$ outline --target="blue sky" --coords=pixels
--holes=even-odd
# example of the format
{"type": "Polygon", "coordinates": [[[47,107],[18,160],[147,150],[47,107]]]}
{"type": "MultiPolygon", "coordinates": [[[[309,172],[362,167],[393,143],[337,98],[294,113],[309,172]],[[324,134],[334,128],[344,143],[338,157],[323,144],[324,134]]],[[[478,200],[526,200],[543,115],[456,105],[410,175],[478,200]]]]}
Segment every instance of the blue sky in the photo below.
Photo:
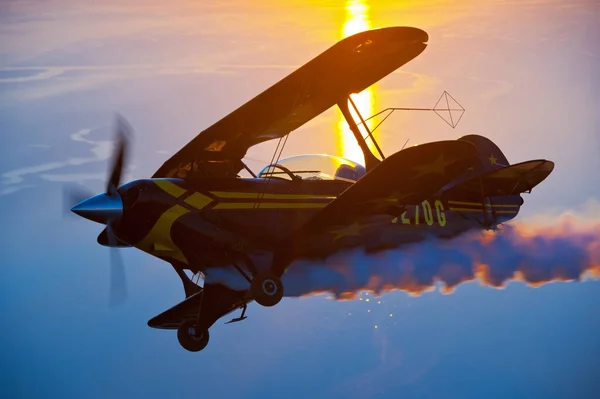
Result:
{"type": "MultiPolygon", "coordinates": [[[[62,217],[62,184],[76,182],[101,191],[111,148],[113,114],[122,113],[136,129],[132,161],[126,179],[150,176],[168,156],[205,128],[340,39],[352,4],[341,1],[226,3],[203,5],[192,2],[81,2],[53,1],[4,2],[0,7],[0,125],[2,152],[0,159],[0,215],[4,256],[0,272],[1,312],[3,319],[0,389],[8,397],[120,397],[127,396],[329,398],[333,397],[422,398],[597,398],[600,355],[599,282],[554,282],[534,289],[516,281],[499,290],[474,282],[462,284],[449,296],[436,291],[417,296],[394,291],[377,298],[364,292],[354,301],[335,301],[323,296],[287,299],[271,310],[252,304],[245,322],[225,326],[221,320],[211,330],[211,342],[203,353],[191,354],[179,348],[174,332],[149,329],[145,321],[183,299],[180,283],[168,265],[134,250],[122,250],[129,286],[128,302],[118,308],[108,308],[108,251],[96,244],[97,224],[62,217]]],[[[419,58],[375,86],[373,107],[433,105],[443,90],[448,90],[468,111],[455,131],[431,114],[395,115],[379,129],[378,138],[386,153],[398,150],[408,137],[413,144],[479,132],[497,142],[511,162],[545,157],[557,163],[555,172],[527,198],[520,220],[557,220],[564,211],[577,210],[590,217],[589,225],[598,227],[599,113],[598,7],[593,1],[565,2],[393,2],[368,3],[364,18],[370,26],[408,25],[423,28],[430,34],[430,45],[419,58]]],[[[291,136],[284,157],[306,152],[341,153],[337,111],[329,111],[291,136]]],[[[260,160],[270,159],[271,143],[252,149],[250,167],[260,168],[260,160]]]]}

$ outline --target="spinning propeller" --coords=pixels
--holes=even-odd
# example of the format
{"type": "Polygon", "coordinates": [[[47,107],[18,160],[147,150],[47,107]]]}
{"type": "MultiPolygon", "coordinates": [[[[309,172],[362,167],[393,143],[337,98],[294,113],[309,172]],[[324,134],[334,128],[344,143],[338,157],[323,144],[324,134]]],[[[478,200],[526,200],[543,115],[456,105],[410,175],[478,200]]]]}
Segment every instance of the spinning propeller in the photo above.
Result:
{"type": "Polygon", "coordinates": [[[117,115],[116,122],[116,130],[115,151],[112,157],[111,166],[105,192],[97,195],[90,195],[80,188],[71,187],[64,190],[64,199],[66,207],[76,214],[87,219],[106,225],[106,229],[100,234],[106,238],[106,244],[111,247],[110,264],[110,304],[115,305],[120,303],[125,299],[127,290],[125,272],[122,260],[117,248],[122,245],[115,233],[115,229],[123,213],[123,201],[118,191],[121,180],[123,168],[128,154],[129,141],[132,136],[132,129],[122,116],[117,115]]]}

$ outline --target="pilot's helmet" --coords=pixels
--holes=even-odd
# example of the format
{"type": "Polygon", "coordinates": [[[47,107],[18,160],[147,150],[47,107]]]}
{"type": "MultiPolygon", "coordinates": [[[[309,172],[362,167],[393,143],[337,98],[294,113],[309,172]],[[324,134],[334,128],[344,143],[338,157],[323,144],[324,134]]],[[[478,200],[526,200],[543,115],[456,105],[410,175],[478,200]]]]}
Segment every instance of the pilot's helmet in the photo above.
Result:
{"type": "Polygon", "coordinates": [[[346,164],[342,164],[337,170],[335,174],[335,178],[339,178],[342,180],[349,180],[356,181],[362,177],[365,172],[363,167],[357,164],[356,167],[346,164]]]}

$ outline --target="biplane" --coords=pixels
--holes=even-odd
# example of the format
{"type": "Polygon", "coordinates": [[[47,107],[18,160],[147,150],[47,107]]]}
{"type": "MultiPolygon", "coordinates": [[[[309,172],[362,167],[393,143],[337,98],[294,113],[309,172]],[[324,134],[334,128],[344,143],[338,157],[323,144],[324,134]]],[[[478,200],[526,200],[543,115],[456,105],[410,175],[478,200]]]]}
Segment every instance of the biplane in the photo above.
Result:
{"type": "MultiPolygon", "coordinates": [[[[281,278],[295,259],[323,259],[338,251],[357,247],[377,251],[420,241],[430,236],[449,238],[472,229],[489,229],[515,217],[523,203],[522,193],[529,192],[550,174],[554,166],[553,162],[541,159],[511,165],[497,146],[487,138],[476,135],[408,147],[385,157],[350,96],[362,91],[419,55],[427,47],[428,33],[411,27],[389,27],[359,33],[344,39],[200,133],[161,166],[151,178],[138,180],[121,185],[121,174],[127,158],[129,127],[123,119],[118,119],[117,144],[105,192],[71,204],[75,214],[106,226],[98,237],[99,244],[110,247],[134,247],[170,263],[182,281],[186,299],[148,321],[150,328],[176,329],[180,344],[190,352],[205,349],[209,339],[209,328],[220,318],[236,310],[242,312],[230,322],[245,320],[247,304],[253,300],[264,306],[274,306],[282,299],[285,289],[281,278]],[[256,175],[243,161],[250,147],[271,140],[285,140],[290,133],[335,105],[339,108],[364,155],[364,165],[339,157],[319,154],[302,155],[280,160],[278,156],[256,175]],[[247,289],[237,290],[210,281],[211,271],[234,267],[247,282],[247,289]],[[201,275],[205,278],[202,286],[192,278],[201,275]],[[361,121],[353,119],[351,107],[355,110],[361,121]],[[252,177],[239,177],[244,168],[252,177]]],[[[116,267],[113,273],[122,275],[123,271],[116,267]]]]}

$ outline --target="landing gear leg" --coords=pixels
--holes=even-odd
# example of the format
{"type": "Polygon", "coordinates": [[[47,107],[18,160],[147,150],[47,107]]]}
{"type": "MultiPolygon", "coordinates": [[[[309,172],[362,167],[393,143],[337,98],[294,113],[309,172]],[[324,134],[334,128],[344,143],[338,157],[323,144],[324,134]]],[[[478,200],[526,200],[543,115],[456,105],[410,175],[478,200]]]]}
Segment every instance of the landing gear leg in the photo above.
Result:
{"type": "Polygon", "coordinates": [[[229,255],[232,264],[241,275],[249,282],[251,282],[251,278],[245,270],[240,266],[238,262],[243,263],[247,270],[252,276],[257,274],[256,268],[251,260],[247,255],[243,254],[235,254],[229,255]]]}
{"type": "Polygon", "coordinates": [[[177,337],[180,344],[184,349],[193,352],[197,352],[203,350],[207,345],[209,341],[209,334],[208,329],[201,328],[201,317],[202,303],[208,287],[206,284],[205,287],[198,295],[200,296],[199,300],[197,317],[193,319],[188,319],[183,321],[178,328],[177,333],[177,337]]]}
{"type": "Polygon", "coordinates": [[[201,288],[196,284],[185,274],[183,266],[178,264],[172,263],[172,266],[180,278],[182,282],[185,294],[187,298],[199,291],[201,288]]]}

